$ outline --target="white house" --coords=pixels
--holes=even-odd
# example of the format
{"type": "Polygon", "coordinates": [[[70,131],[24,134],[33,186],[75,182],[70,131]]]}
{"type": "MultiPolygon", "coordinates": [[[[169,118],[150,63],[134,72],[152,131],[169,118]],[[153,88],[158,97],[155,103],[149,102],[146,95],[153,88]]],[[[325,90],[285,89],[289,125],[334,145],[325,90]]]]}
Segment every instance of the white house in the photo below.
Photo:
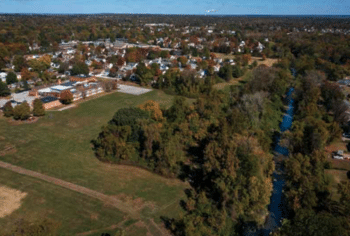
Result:
{"type": "Polygon", "coordinates": [[[6,82],[6,78],[7,74],[6,72],[1,72],[0,75],[0,79],[2,82],[6,82]]]}

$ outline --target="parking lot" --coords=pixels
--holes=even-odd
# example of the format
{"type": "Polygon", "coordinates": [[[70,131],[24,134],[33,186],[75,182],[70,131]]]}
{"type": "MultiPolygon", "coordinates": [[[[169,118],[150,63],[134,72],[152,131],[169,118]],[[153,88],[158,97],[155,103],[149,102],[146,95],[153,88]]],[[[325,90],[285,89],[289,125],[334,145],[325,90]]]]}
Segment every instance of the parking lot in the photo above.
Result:
{"type": "Polygon", "coordinates": [[[119,84],[118,87],[118,92],[126,93],[128,94],[139,95],[152,91],[152,89],[148,89],[134,86],[119,84]]]}
{"type": "MultiPolygon", "coordinates": [[[[17,102],[17,103],[21,103],[25,101],[27,101],[29,105],[32,105],[33,101],[38,97],[29,96],[29,92],[27,91],[19,93],[12,93],[10,98],[9,100],[4,98],[0,99],[0,108],[4,106],[7,101],[13,100],[17,102]]],[[[12,106],[16,106],[18,104],[14,103],[13,102],[12,106]]]]}

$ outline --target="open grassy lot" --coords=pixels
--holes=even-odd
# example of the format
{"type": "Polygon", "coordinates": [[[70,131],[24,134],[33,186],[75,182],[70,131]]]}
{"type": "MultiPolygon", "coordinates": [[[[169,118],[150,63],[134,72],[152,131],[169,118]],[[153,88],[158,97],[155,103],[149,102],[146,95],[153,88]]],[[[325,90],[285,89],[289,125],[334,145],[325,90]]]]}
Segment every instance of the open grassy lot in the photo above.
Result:
{"type": "MultiPolygon", "coordinates": [[[[96,138],[102,125],[106,124],[118,109],[131,106],[136,106],[150,99],[157,101],[163,106],[167,107],[171,105],[174,96],[167,95],[161,91],[156,90],[139,96],[119,93],[114,93],[85,102],[80,103],[78,107],[62,111],[51,111],[37,122],[32,124],[10,125],[7,119],[3,117],[0,118],[0,148],[7,146],[15,146],[9,151],[1,154],[0,160],[77,184],[105,194],[114,196],[133,205],[140,210],[142,217],[153,219],[155,223],[160,223],[160,216],[174,216],[181,210],[178,203],[184,195],[183,190],[187,185],[178,180],[167,179],[135,167],[114,165],[102,163],[95,158],[90,145],[90,140],[96,138]]],[[[41,181],[16,174],[0,169],[0,183],[27,192],[28,196],[24,200],[23,207],[11,215],[0,220],[0,226],[7,225],[18,217],[29,217],[35,215],[51,214],[53,218],[62,221],[65,226],[61,235],[71,235],[70,231],[74,233],[104,228],[122,221],[122,214],[115,209],[104,209],[98,201],[41,181]],[[93,224],[89,219],[81,219],[74,212],[85,212],[104,214],[111,220],[105,220],[105,216],[96,217],[99,223],[93,224]],[[39,199],[44,199],[45,204],[39,207],[39,199]],[[85,204],[93,204],[90,208],[85,204]]],[[[137,233],[133,235],[141,235],[137,233]]]]}
{"type": "MultiPolygon", "coordinates": [[[[264,60],[263,61],[261,57],[252,57],[252,60],[248,63],[251,64],[255,61],[257,61],[258,65],[264,64],[268,66],[272,66],[275,62],[276,64],[278,60],[274,58],[267,58],[264,60]]],[[[223,60],[228,59],[235,59],[236,55],[230,54],[227,55],[223,53],[215,53],[215,54],[218,58],[222,58],[223,60]]]]}
{"type": "Polygon", "coordinates": [[[238,85],[243,85],[245,81],[244,76],[243,76],[239,78],[234,78],[227,82],[225,82],[219,83],[214,85],[213,87],[219,90],[227,91],[231,85],[235,85],[240,86],[238,85]]]}
{"type": "Polygon", "coordinates": [[[347,175],[347,171],[345,170],[340,170],[332,169],[330,170],[325,170],[326,174],[328,174],[332,176],[332,181],[333,179],[331,192],[332,196],[332,199],[336,201],[338,201],[340,197],[340,194],[338,194],[338,189],[337,191],[338,185],[341,181],[345,181],[348,180],[347,175]]]}
{"type": "Polygon", "coordinates": [[[27,193],[26,197],[22,199],[22,203],[21,207],[10,215],[0,219],[0,236],[10,232],[15,227],[17,220],[24,219],[33,222],[39,221],[45,218],[51,218],[61,225],[59,229],[59,235],[74,235],[82,231],[86,231],[92,228],[104,228],[122,221],[123,219],[123,214],[114,208],[104,206],[102,202],[69,190],[64,189],[48,183],[5,170],[1,169],[0,174],[0,184],[27,193]]]}
{"type": "Polygon", "coordinates": [[[347,180],[347,172],[350,171],[350,160],[341,160],[333,159],[332,156],[332,152],[334,152],[338,150],[342,150],[345,152],[343,153],[348,153],[346,145],[347,145],[347,141],[343,141],[341,139],[337,140],[336,140],[326,147],[325,150],[328,156],[331,166],[332,169],[326,170],[326,173],[330,175],[333,180],[332,185],[332,196],[333,200],[339,200],[340,195],[337,192],[337,187],[340,182],[343,181],[347,180]]]}

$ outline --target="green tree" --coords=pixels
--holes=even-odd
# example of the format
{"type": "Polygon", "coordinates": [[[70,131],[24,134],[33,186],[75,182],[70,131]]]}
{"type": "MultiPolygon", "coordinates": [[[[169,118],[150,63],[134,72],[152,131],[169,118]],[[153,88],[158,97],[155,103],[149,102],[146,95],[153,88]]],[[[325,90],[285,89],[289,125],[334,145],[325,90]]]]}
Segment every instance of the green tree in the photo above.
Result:
{"type": "Polygon", "coordinates": [[[160,57],[163,58],[168,58],[170,55],[169,51],[164,50],[160,52],[160,57]]]}
{"type": "Polygon", "coordinates": [[[33,115],[36,116],[44,116],[45,114],[45,109],[41,100],[39,99],[35,99],[33,102],[33,115]]]}
{"type": "Polygon", "coordinates": [[[9,86],[9,84],[17,83],[18,81],[16,74],[13,72],[9,72],[7,76],[6,77],[6,82],[9,86]]]}
{"type": "Polygon", "coordinates": [[[67,63],[60,63],[60,65],[58,69],[59,74],[60,73],[65,73],[63,72],[68,71],[69,67],[69,63],[65,62],[67,63]]]}
{"type": "Polygon", "coordinates": [[[177,59],[181,64],[181,66],[185,66],[188,60],[185,56],[180,56],[182,57],[178,57],[177,59]]]}
{"type": "Polygon", "coordinates": [[[13,116],[13,108],[11,102],[12,101],[8,101],[4,106],[3,108],[3,112],[5,117],[9,117],[13,116]]]}
{"type": "Polygon", "coordinates": [[[153,79],[154,77],[151,70],[146,67],[144,63],[139,63],[136,69],[135,75],[136,74],[140,79],[142,84],[146,84],[150,83],[153,79]]]}
{"type": "Polygon", "coordinates": [[[142,119],[149,119],[150,117],[150,113],[139,108],[125,108],[117,111],[113,117],[109,124],[113,124],[117,126],[130,126],[131,128],[131,133],[129,137],[128,136],[128,141],[133,142],[137,142],[139,141],[140,133],[140,128],[137,124],[137,120],[142,119]]]}
{"type": "Polygon", "coordinates": [[[22,55],[15,55],[13,62],[14,67],[15,66],[14,70],[17,72],[19,72],[23,69],[21,68],[27,67],[27,65],[26,61],[22,55]]]}
{"type": "Polygon", "coordinates": [[[0,97],[5,97],[10,95],[11,94],[10,90],[7,86],[7,84],[2,82],[1,80],[0,82],[0,97]]]}
{"type": "Polygon", "coordinates": [[[74,64],[72,69],[71,70],[71,75],[78,75],[82,74],[87,75],[89,74],[89,70],[88,66],[83,62],[79,61],[74,64]]]}
{"type": "Polygon", "coordinates": [[[242,69],[239,65],[234,65],[232,69],[232,74],[234,78],[238,78],[244,75],[242,74],[244,73],[242,69]]]}
{"type": "Polygon", "coordinates": [[[225,80],[228,81],[232,79],[233,78],[232,76],[233,72],[232,70],[232,66],[227,64],[220,68],[219,72],[219,76],[225,80]]]}
{"type": "Polygon", "coordinates": [[[29,105],[26,101],[20,104],[15,107],[13,113],[14,119],[19,120],[25,120],[29,118],[30,116],[30,107],[29,105]]]}

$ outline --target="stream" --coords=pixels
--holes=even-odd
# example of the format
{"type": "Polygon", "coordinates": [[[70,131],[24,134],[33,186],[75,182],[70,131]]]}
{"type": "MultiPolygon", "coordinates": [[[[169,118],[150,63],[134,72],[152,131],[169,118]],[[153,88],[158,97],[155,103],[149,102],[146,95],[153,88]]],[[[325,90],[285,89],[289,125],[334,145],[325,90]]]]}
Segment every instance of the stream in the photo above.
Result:
{"type": "MultiPolygon", "coordinates": [[[[285,204],[283,198],[283,188],[285,183],[282,172],[282,167],[279,162],[275,162],[275,170],[273,174],[273,190],[268,209],[269,210],[269,214],[266,220],[264,228],[261,231],[259,235],[268,235],[274,230],[281,227],[283,218],[286,214],[285,209],[285,204]]],[[[282,133],[290,129],[292,125],[293,118],[294,112],[294,100],[292,96],[294,88],[290,88],[286,95],[286,98],[288,106],[287,110],[280,125],[280,133],[276,139],[276,145],[274,150],[275,154],[275,158],[281,155],[286,156],[290,155],[288,149],[279,145],[280,140],[282,133]]]]}
{"type": "Polygon", "coordinates": [[[278,228],[281,227],[283,218],[287,217],[286,204],[284,199],[283,190],[285,182],[283,175],[283,168],[281,165],[281,161],[277,161],[282,156],[286,157],[290,154],[287,148],[280,146],[280,140],[283,133],[291,128],[294,114],[294,100],[292,97],[295,88],[291,87],[286,94],[285,103],[289,105],[283,117],[283,119],[280,125],[280,132],[275,138],[274,142],[275,146],[274,150],[275,170],[272,177],[273,181],[273,189],[272,194],[268,208],[269,214],[266,218],[265,225],[259,229],[248,227],[244,233],[244,235],[249,236],[266,236],[278,228]]]}

